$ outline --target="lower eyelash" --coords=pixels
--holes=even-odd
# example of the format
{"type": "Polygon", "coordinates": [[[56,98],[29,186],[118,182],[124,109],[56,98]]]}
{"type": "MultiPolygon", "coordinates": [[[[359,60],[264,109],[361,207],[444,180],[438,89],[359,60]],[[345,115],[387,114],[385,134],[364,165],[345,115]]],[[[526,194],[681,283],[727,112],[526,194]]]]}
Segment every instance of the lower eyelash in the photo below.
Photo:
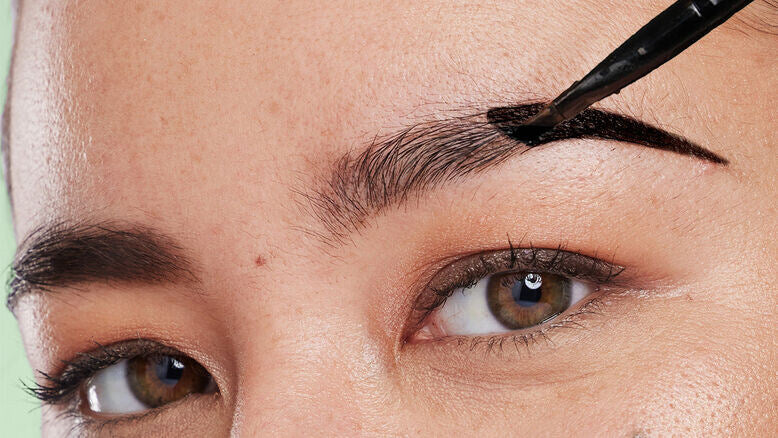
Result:
{"type": "Polygon", "coordinates": [[[460,347],[464,347],[474,351],[479,348],[484,348],[484,354],[502,354],[507,349],[520,355],[523,349],[529,355],[533,346],[542,341],[554,347],[552,335],[562,329],[586,329],[584,323],[587,316],[601,315],[600,308],[604,303],[601,296],[595,296],[587,301],[577,309],[569,314],[562,314],[534,328],[524,330],[484,336],[451,336],[435,339],[425,340],[424,343],[452,343],[460,347]]]}
{"type": "Polygon", "coordinates": [[[110,430],[115,427],[132,427],[134,423],[152,418],[157,415],[161,414],[162,409],[152,410],[122,417],[112,417],[98,419],[89,417],[82,414],[75,400],[71,400],[68,406],[55,416],[54,421],[60,421],[64,420],[70,427],[66,435],[75,437],[79,436],[92,435],[102,436],[104,434],[110,436],[116,435],[110,430]]]}

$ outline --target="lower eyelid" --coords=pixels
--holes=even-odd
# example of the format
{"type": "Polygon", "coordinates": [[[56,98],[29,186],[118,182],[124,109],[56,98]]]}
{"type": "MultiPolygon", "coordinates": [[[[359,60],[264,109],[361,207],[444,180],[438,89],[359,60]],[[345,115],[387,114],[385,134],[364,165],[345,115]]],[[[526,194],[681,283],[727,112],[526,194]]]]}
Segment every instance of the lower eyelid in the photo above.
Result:
{"type": "Polygon", "coordinates": [[[458,335],[435,337],[429,336],[425,338],[409,338],[408,344],[430,344],[452,345],[465,348],[472,352],[482,347],[487,352],[502,352],[507,348],[515,350],[519,347],[528,353],[532,351],[537,342],[549,346],[556,346],[554,339],[557,333],[571,329],[587,330],[587,324],[592,318],[602,316],[604,304],[603,294],[611,293],[593,285],[592,291],[577,304],[566,311],[535,327],[505,332],[480,335],[458,335]]]}

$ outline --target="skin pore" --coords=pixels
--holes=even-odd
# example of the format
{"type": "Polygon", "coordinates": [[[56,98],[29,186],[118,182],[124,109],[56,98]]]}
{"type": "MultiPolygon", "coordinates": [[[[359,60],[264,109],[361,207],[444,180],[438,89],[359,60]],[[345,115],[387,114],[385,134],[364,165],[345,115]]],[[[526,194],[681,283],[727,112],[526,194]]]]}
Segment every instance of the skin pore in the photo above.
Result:
{"type": "Polygon", "coordinates": [[[773,7],[760,1],[654,73],[596,106],[601,111],[624,115],[688,141],[728,162],[600,138],[567,138],[527,150],[490,125],[487,110],[550,99],[671,2],[547,2],[295,2],[123,2],[26,0],[20,4],[7,124],[15,227],[20,246],[13,303],[29,358],[43,389],[68,377],[70,392],[42,408],[44,435],[143,436],[233,436],[347,435],[450,436],[472,431],[472,435],[579,436],[765,436],[778,427],[777,327],[778,183],[774,102],[778,99],[778,48],[773,7]],[[527,331],[430,340],[412,335],[424,322],[421,310],[479,275],[507,269],[559,270],[596,286],[592,296],[554,321],[527,331]],[[91,413],[84,406],[83,368],[146,351],[172,352],[192,358],[210,374],[217,390],[195,394],[146,414],[120,417],[91,413]]]}

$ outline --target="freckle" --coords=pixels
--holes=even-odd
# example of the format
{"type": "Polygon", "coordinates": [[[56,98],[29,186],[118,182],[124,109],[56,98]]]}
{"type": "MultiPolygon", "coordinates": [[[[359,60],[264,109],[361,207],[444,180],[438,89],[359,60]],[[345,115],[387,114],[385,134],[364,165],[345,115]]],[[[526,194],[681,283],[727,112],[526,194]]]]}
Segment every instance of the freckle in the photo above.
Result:
{"type": "Polygon", "coordinates": [[[265,264],[265,260],[260,256],[257,256],[255,260],[255,265],[259,267],[264,265],[265,264]]]}
{"type": "Polygon", "coordinates": [[[277,114],[280,110],[280,106],[278,102],[274,100],[271,100],[269,104],[267,105],[267,109],[268,113],[273,114],[277,114]]]}

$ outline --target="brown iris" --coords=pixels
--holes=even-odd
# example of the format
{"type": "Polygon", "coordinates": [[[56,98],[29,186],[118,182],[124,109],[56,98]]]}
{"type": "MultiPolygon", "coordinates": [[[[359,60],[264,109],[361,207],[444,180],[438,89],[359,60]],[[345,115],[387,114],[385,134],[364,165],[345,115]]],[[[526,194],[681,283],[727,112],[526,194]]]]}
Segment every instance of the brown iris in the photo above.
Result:
{"type": "Polygon", "coordinates": [[[211,381],[209,373],[199,364],[192,359],[185,357],[162,355],[137,356],[129,360],[127,369],[129,385],[138,400],[151,408],[155,408],[180,399],[190,394],[206,392],[211,381]]]}
{"type": "Polygon", "coordinates": [[[562,312],[570,306],[571,301],[570,282],[564,277],[552,274],[525,272],[509,272],[501,274],[495,274],[489,279],[487,287],[487,299],[490,312],[508,329],[520,329],[537,325],[562,312]]]}

